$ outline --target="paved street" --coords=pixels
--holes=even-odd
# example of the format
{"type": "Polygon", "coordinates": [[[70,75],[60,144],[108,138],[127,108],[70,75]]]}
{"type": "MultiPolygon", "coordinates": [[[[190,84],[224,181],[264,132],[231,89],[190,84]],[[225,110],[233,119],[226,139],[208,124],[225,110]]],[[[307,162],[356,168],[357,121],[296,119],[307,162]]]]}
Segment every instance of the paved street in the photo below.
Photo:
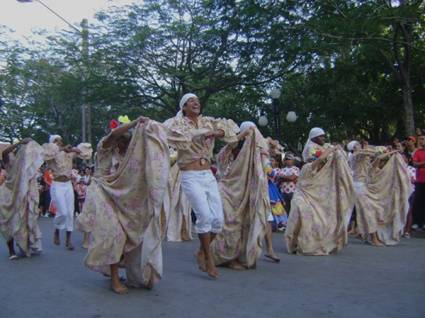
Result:
{"type": "MultiPolygon", "coordinates": [[[[198,242],[164,244],[164,277],[154,290],[131,290],[127,296],[114,295],[109,289],[109,281],[100,275],[85,268],[82,263],[86,251],[79,247],[72,253],[62,247],[53,246],[51,239],[53,228],[49,218],[40,220],[44,236],[44,251],[41,256],[9,262],[3,239],[0,248],[0,318],[19,317],[59,317],[87,317],[91,318],[112,317],[263,317],[344,317],[425,318],[425,238],[415,238],[402,241],[399,246],[388,248],[374,248],[352,239],[349,246],[339,255],[326,257],[304,257],[285,254],[281,233],[273,235],[275,247],[282,260],[280,264],[273,264],[263,258],[259,262],[256,270],[237,272],[222,268],[219,281],[212,281],[204,274],[198,271],[192,256],[198,242]]],[[[74,242],[77,248],[81,243],[81,235],[77,233],[74,242]]]]}

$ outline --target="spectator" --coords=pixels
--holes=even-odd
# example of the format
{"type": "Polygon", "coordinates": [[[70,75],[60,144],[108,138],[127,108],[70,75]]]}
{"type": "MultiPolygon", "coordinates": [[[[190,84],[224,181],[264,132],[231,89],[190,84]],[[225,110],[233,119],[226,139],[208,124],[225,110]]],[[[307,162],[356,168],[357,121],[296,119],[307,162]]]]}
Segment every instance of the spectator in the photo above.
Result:
{"type": "Polygon", "coordinates": [[[295,166],[295,159],[293,154],[289,153],[285,156],[285,160],[284,162],[285,166],[281,171],[279,178],[281,181],[280,185],[280,189],[284,199],[287,213],[290,214],[291,202],[292,198],[295,191],[297,181],[300,173],[300,169],[295,166]]]}
{"type": "Polygon", "coordinates": [[[83,205],[85,200],[87,188],[87,186],[85,182],[84,177],[81,177],[75,187],[75,189],[77,196],[77,200],[80,213],[83,211],[83,205]]]}
{"type": "Polygon", "coordinates": [[[413,161],[413,165],[416,169],[416,176],[415,193],[413,207],[413,223],[412,229],[420,229],[421,227],[425,229],[425,130],[421,130],[421,134],[418,138],[418,149],[414,152],[412,160],[413,161]]]}

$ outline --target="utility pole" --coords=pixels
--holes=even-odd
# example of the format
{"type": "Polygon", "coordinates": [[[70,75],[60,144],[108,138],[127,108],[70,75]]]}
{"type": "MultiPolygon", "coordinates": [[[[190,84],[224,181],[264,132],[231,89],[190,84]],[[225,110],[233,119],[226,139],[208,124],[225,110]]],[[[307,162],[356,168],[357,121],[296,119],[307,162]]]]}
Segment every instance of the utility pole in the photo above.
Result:
{"type": "Polygon", "coordinates": [[[88,92],[86,82],[88,78],[89,56],[89,42],[88,37],[89,33],[88,28],[88,23],[87,19],[83,19],[81,23],[82,31],[81,30],[82,40],[82,52],[83,72],[82,76],[84,85],[83,90],[83,95],[82,93],[83,98],[82,109],[82,141],[91,143],[92,139],[91,130],[91,111],[90,106],[87,100],[88,92]]]}
{"type": "MultiPolygon", "coordinates": [[[[88,77],[89,53],[88,30],[88,23],[87,19],[83,19],[81,23],[82,31],[73,25],[60,14],[52,9],[48,6],[41,0],[17,0],[18,2],[25,3],[30,3],[34,1],[38,3],[44,7],[50,12],[56,16],[64,22],[70,27],[76,31],[82,36],[82,55],[83,63],[82,67],[83,69],[82,80],[84,84],[88,77]]],[[[87,142],[91,143],[92,139],[91,128],[91,111],[90,106],[87,102],[87,88],[84,86],[82,94],[81,116],[82,122],[82,142],[87,142]]]]}

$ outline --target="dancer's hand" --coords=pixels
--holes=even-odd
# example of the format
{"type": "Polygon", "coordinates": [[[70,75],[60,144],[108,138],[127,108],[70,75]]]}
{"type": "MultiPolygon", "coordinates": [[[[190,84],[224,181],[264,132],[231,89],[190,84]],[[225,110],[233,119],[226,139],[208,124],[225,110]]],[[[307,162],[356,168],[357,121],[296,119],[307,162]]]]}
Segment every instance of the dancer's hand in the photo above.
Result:
{"type": "Polygon", "coordinates": [[[61,149],[66,152],[71,152],[73,147],[72,146],[68,144],[68,145],[65,146],[61,149]]]}
{"type": "Polygon", "coordinates": [[[136,123],[137,122],[142,124],[147,122],[151,119],[150,118],[142,116],[140,116],[136,119],[136,123]]]}
{"type": "Polygon", "coordinates": [[[254,132],[255,127],[250,127],[248,128],[243,132],[239,134],[238,135],[238,140],[240,140],[245,139],[253,130],[254,132]]]}
{"type": "Polygon", "coordinates": [[[209,131],[207,132],[203,135],[205,139],[209,139],[218,138],[224,137],[224,131],[220,129],[219,130],[213,131],[209,131]]]}
{"type": "Polygon", "coordinates": [[[23,144],[25,144],[23,145],[27,144],[32,141],[32,138],[28,137],[23,139],[18,143],[23,144]]]}

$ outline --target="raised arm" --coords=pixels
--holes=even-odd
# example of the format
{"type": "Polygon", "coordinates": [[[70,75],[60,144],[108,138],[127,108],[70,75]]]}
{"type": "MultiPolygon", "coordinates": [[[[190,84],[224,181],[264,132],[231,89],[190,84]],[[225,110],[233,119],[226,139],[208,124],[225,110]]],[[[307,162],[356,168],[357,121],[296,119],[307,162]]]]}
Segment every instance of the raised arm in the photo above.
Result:
{"type": "Polygon", "coordinates": [[[326,149],[317,160],[313,161],[312,166],[313,170],[320,170],[323,166],[327,159],[330,154],[334,152],[337,148],[335,147],[330,147],[326,149]]]}
{"type": "Polygon", "coordinates": [[[118,138],[126,133],[131,129],[135,127],[139,122],[142,123],[148,122],[149,118],[141,116],[127,124],[122,125],[112,130],[110,134],[105,138],[103,143],[103,147],[108,148],[114,145],[114,144],[118,138]]]}
{"type": "Polygon", "coordinates": [[[9,161],[9,154],[15,150],[18,146],[29,143],[29,142],[33,140],[30,138],[24,138],[24,139],[15,144],[12,145],[6,148],[2,153],[2,159],[5,164],[7,164],[9,161]]]}

